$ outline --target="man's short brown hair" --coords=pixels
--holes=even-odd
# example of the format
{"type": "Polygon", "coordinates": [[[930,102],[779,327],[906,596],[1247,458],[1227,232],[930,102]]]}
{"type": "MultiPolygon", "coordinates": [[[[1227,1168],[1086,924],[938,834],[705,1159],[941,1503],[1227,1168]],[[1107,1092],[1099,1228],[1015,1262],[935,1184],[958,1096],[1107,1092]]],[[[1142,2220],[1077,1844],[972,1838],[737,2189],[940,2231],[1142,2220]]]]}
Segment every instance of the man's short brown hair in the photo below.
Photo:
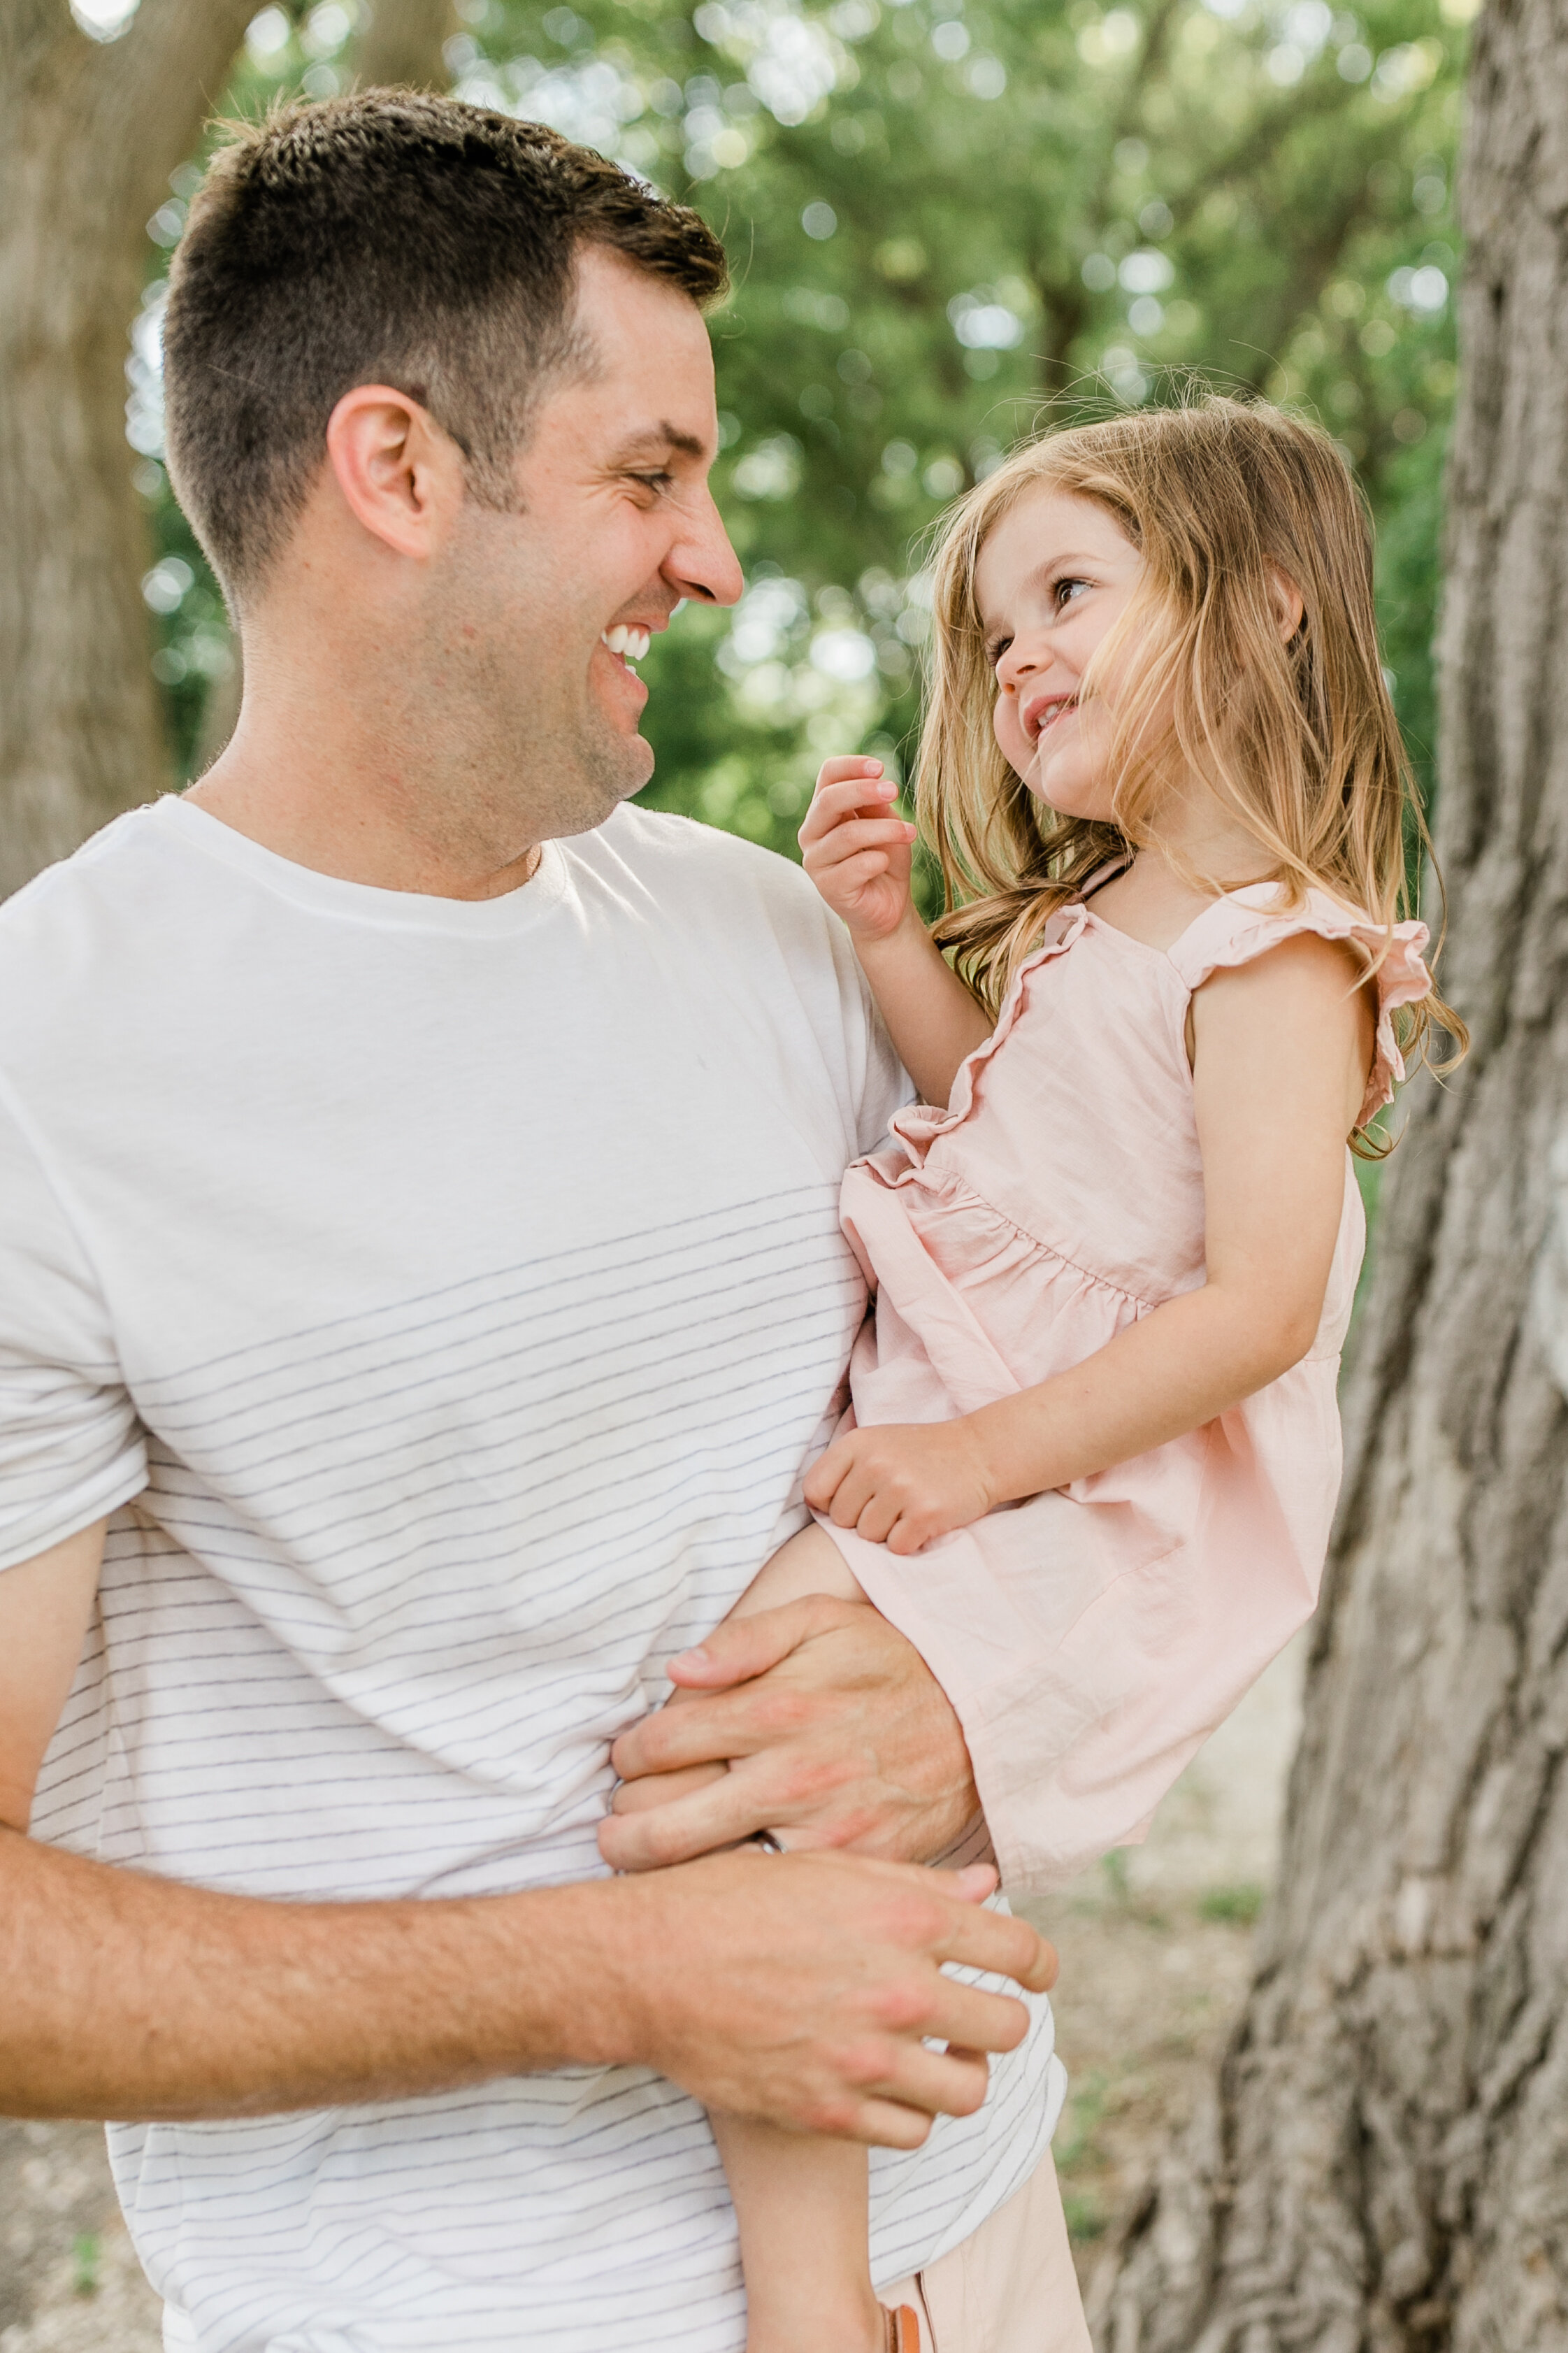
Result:
{"type": "Polygon", "coordinates": [[[463,451],[473,494],[494,507],[514,503],[511,467],[542,382],[591,358],[572,339],[574,256],[584,242],[606,246],[704,305],[727,286],[723,249],[700,216],[548,128],[433,95],[376,90],[318,103],[295,103],[240,131],[214,156],[174,259],[165,321],[164,380],[168,461],[176,492],[230,596],[242,601],[289,538],[325,454],[325,428],[338,398],[359,383],[385,383],[418,399],[463,451]]]}

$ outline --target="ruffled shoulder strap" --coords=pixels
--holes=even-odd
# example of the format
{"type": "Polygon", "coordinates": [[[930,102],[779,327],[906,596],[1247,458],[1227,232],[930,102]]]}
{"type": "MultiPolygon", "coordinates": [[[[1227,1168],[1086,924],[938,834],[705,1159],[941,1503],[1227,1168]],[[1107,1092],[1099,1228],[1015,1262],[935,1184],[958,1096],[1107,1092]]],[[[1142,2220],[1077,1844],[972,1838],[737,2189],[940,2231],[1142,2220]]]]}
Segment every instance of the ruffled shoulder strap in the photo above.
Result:
{"type": "Polygon", "coordinates": [[[1394,1087],[1405,1075],[1391,1018],[1396,1008],[1421,1000],[1431,989],[1430,975],[1423,959],[1429,939],[1428,928],[1417,920],[1400,923],[1388,931],[1366,914],[1314,888],[1292,906],[1279,883],[1264,882],[1223,895],[1203,913],[1167,952],[1187,990],[1194,991],[1217,970],[1239,967],[1293,936],[1309,934],[1352,944],[1376,971],[1378,1018],[1373,1062],[1358,1124],[1363,1124],[1392,1099],[1394,1087]]]}

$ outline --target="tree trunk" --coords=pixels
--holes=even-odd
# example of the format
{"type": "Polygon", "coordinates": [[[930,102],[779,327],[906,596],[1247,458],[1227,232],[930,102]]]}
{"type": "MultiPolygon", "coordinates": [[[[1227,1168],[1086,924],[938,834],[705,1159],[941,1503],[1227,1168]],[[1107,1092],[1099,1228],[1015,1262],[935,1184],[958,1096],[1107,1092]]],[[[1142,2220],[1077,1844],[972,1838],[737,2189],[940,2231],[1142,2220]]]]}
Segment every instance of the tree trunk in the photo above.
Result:
{"type": "Polygon", "coordinates": [[[1112,2353],[1562,2353],[1568,2337],[1568,0],[1496,0],[1478,24],[1460,203],[1469,248],[1460,305],[1463,382],[1451,463],[1447,586],[1441,646],[1440,856],[1455,909],[1446,981],[1473,1027],[1471,1059],[1447,1088],[1417,1083],[1409,1133],[1390,1171],[1373,1286],[1347,1401],[1351,1455],[1327,1597],[1320,1614],[1277,1893],[1261,1928],[1257,1978],[1207,2105],[1171,2154],[1093,2299],[1098,2345],[1112,2353]]]}
{"type": "Polygon", "coordinates": [[[145,221],[169,194],[168,175],[195,148],[204,118],[219,99],[256,0],[145,0],[126,33],[101,46],[78,29],[63,0],[0,0],[0,542],[7,553],[0,586],[0,896],[125,808],[170,782],[167,747],[149,661],[152,641],[138,584],[152,557],[124,431],[126,332],[138,310],[147,253],[145,221]]]}
{"type": "Polygon", "coordinates": [[[374,0],[371,18],[358,49],[356,80],[360,87],[396,86],[447,91],[452,79],[444,60],[444,44],[458,28],[453,0],[374,0]]]}

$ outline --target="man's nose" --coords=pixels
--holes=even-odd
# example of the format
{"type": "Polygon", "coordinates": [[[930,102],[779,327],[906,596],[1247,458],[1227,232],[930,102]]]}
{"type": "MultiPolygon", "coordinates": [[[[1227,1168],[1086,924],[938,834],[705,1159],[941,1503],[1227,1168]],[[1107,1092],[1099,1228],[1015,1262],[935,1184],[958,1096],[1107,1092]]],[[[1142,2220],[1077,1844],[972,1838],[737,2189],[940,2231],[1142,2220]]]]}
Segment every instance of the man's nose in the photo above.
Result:
{"type": "Polygon", "coordinates": [[[700,507],[663,565],[664,575],[682,596],[725,607],[737,603],[744,588],[742,569],[710,494],[705,491],[700,507]]]}

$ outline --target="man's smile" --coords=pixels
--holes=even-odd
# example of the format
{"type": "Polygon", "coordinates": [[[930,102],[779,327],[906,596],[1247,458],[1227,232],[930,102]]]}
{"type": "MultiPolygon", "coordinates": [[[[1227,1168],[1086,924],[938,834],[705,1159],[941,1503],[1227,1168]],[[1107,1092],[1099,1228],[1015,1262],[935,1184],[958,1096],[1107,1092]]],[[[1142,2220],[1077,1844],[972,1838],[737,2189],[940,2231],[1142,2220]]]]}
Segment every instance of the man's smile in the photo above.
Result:
{"type": "Polygon", "coordinates": [[[601,633],[601,640],[614,655],[631,660],[639,660],[647,655],[652,632],[647,626],[617,625],[601,633]]]}

